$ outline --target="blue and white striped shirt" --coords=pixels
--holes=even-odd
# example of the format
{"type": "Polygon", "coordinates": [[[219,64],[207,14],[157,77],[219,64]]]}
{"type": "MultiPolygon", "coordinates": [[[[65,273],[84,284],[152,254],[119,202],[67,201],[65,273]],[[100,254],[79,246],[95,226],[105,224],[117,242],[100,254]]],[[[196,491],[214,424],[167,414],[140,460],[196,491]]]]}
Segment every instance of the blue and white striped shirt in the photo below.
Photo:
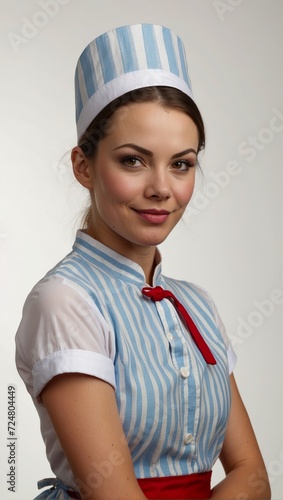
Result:
{"type": "Polygon", "coordinates": [[[67,485],[76,487],[73,476],[45,409],[40,403],[40,393],[45,384],[58,373],[81,372],[102,378],[115,387],[117,403],[126,438],[130,449],[137,478],[188,474],[209,471],[218,457],[222,446],[230,407],[229,373],[234,367],[235,357],[212,300],[205,291],[195,285],[162,276],[160,262],[156,267],[152,284],[172,291],[193,318],[217,361],[215,366],[206,363],[171,301],[166,299],[155,303],[141,293],[146,284],[143,272],[139,265],[111,250],[79,230],[72,251],[38,283],[27,298],[21,323],[16,336],[18,370],[33,398],[41,419],[41,427],[47,450],[47,456],[56,475],[67,485]]]}

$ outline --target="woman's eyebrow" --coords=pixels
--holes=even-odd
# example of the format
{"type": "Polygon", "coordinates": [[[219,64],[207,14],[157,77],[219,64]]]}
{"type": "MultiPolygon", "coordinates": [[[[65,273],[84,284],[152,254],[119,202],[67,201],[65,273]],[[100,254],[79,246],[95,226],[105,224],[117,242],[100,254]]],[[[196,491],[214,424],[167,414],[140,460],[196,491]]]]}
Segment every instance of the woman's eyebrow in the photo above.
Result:
{"type": "MultiPolygon", "coordinates": [[[[130,147],[141,153],[151,157],[153,157],[153,152],[135,144],[131,143],[128,143],[124,144],[113,149],[115,150],[120,149],[124,147],[130,147]]],[[[197,157],[197,153],[193,148],[189,148],[181,152],[174,154],[171,159],[179,158],[180,157],[184,155],[193,152],[197,157]]]]}
{"type": "Polygon", "coordinates": [[[130,148],[134,149],[143,154],[145,154],[151,157],[153,157],[153,152],[151,152],[151,151],[141,147],[135,144],[131,143],[126,143],[128,144],[124,144],[113,149],[115,150],[120,149],[124,147],[132,147],[130,148]]]}
{"type": "Polygon", "coordinates": [[[189,153],[193,152],[197,157],[197,153],[193,148],[189,148],[179,153],[173,155],[171,159],[177,158],[189,153]]]}

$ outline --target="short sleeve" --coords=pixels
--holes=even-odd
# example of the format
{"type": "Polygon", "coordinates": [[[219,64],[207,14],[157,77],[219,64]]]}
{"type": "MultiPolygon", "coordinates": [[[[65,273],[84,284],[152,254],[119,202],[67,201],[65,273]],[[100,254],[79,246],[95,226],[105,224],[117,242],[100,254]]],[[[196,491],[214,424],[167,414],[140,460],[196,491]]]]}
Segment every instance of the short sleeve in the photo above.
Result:
{"type": "Polygon", "coordinates": [[[226,348],[228,361],[229,375],[233,372],[236,365],[237,358],[234,350],[227,334],[226,329],[222,321],[216,306],[214,302],[209,294],[206,290],[201,287],[197,286],[198,291],[202,296],[206,302],[210,305],[213,315],[216,324],[223,338],[226,348]]]}
{"type": "Polygon", "coordinates": [[[54,376],[65,373],[82,373],[101,378],[115,387],[114,367],[115,345],[114,335],[103,317],[87,293],[77,285],[68,280],[50,275],[36,285],[29,295],[24,306],[22,320],[16,335],[16,362],[18,370],[32,396],[37,398],[44,387],[54,376]]]}

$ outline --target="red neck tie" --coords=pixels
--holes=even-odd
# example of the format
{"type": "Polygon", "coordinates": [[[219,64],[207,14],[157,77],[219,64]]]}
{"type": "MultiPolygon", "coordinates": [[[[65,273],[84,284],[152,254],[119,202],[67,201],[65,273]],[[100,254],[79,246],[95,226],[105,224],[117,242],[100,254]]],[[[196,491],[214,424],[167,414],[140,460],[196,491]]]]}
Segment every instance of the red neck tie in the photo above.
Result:
{"type": "Polygon", "coordinates": [[[177,310],[181,315],[185,321],[188,327],[192,337],[198,348],[202,354],[206,362],[213,365],[217,363],[210,349],[207,344],[204,340],[197,327],[192,319],[184,307],[177,299],[171,291],[165,290],[158,286],[153,288],[145,287],[142,289],[142,293],[154,301],[159,301],[165,298],[172,299],[175,306],[177,310]]]}

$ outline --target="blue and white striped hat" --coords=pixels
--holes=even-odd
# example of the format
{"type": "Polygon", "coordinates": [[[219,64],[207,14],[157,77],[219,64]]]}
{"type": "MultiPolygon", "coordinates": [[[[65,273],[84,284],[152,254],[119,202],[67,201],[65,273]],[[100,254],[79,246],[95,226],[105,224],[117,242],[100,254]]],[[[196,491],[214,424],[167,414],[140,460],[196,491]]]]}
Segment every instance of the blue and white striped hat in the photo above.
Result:
{"type": "Polygon", "coordinates": [[[78,140],[80,138],[92,121],[106,105],[127,92],[140,88],[152,86],[167,86],[177,88],[192,98],[191,84],[188,72],[184,46],[180,38],[169,29],[158,25],[144,24],[119,27],[101,35],[90,43],[84,50],[79,58],[76,69],[75,76],[76,117],[78,140]]]}

